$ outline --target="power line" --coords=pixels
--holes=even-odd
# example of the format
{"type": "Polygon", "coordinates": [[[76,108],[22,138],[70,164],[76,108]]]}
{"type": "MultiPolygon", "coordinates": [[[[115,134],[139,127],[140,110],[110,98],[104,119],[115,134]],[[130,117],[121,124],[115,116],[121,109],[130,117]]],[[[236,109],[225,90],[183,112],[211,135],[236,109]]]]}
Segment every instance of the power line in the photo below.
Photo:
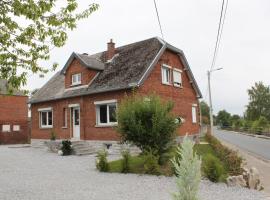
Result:
{"type": "Polygon", "coordinates": [[[219,21],[217,36],[215,46],[214,53],[211,65],[210,71],[212,70],[215,65],[216,60],[218,51],[219,49],[220,42],[223,30],[223,28],[226,16],[228,3],[228,0],[224,0],[222,1],[222,5],[221,10],[219,21]],[[224,2],[226,1],[226,3],[224,2]]]}
{"type": "Polygon", "coordinates": [[[164,38],[164,37],[161,24],[159,15],[157,7],[156,2],[157,1],[153,0],[154,2],[156,13],[158,20],[160,30],[162,38],[163,40],[164,38]]]}

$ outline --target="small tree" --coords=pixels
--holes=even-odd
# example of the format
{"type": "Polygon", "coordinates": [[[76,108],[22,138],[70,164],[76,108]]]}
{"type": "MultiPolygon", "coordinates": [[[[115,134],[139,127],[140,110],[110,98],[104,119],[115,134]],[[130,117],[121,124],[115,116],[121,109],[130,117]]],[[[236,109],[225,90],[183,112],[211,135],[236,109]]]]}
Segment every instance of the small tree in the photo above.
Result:
{"type": "Polygon", "coordinates": [[[157,155],[161,155],[169,149],[171,143],[175,137],[175,132],[177,125],[175,118],[171,113],[173,106],[172,102],[163,102],[157,95],[152,95],[147,97],[132,95],[124,99],[119,106],[117,114],[118,123],[118,127],[117,129],[121,136],[123,142],[129,142],[134,144],[138,146],[143,152],[154,151],[157,155]]]}
{"type": "Polygon", "coordinates": [[[186,135],[185,137],[181,146],[182,147],[178,147],[177,154],[177,155],[172,161],[173,165],[175,169],[176,177],[176,181],[178,188],[178,192],[177,192],[173,194],[173,198],[176,200],[196,200],[198,199],[197,195],[201,178],[201,160],[196,153],[193,152],[194,141],[189,140],[186,135]]]}

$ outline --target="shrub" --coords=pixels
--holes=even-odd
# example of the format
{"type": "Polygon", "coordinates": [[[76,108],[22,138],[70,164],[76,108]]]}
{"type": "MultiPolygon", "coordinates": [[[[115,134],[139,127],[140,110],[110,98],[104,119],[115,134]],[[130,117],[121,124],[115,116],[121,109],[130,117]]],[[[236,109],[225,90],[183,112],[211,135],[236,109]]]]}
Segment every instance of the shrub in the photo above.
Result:
{"type": "Polygon", "coordinates": [[[203,160],[203,170],[204,174],[209,180],[213,182],[217,182],[221,181],[222,176],[223,178],[224,171],[223,167],[220,162],[217,158],[210,154],[209,154],[205,156],[203,160]]]}
{"type": "Polygon", "coordinates": [[[185,137],[181,146],[182,147],[178,147],[176,156],[172,161],[173,164],[175,169],[176,175],[176,180],[178,191],[178,192],[173,194],[173,198],[176,200],[196,200],[198,199],[197,194],[198,193],[201,176],[201,160],[197,154],[193,152],[193,149],[194,143],[185,136],[185,137]]]}
{"type": "Polygon", "coordinates": [[[122,156],[122,164],[121,162],[122,166],[122,173],[128,173],[130,170],[130,162],[131,156],[129,150],[125,150],[121,152],[122,156]]]}
{"type": "Polygon", "coordinates": [[[121,136],[122,141],[132,143],[136,145],[144,152],[155,150],[158,156],[165,152],[170,148],[170,144],[175,137],[175,130],[178,125],[175,121],[175,117],[173,117],[171,113],[173,106],[172,102],[163,102],[158,96],[154,95],[147,97],[133,95],[126,98],[119,104],[117,115],[118,123],[118,127],[117,129],[121,136]]]}
{"type": "Polygon", "coordinates": [[[50,140],[54,141],[55,139],[56,141],[56,134],[54,130],[51,131],[50,140]]]}
{"type": "Polygon", "coordinates": [[[238,175],[242,174],[243,171],[242,166],[243,159],[239,156],[238,156],[237,152],[232,150],[221,144],[221,142],[213,136],[208,134],[205,138],[206,138],[207,142],[209,143],[216,153],[217,157],[224,163],[229,175],[238,175]]]}
{"type": "Polygon", "coordinates": [[[144,153],[144,171],[146,174],[150,174],[159,175],[160,173],[158,162],[158,156],[156,156],[156,155],[153,151],[149,151],[144,153]]]}
{"type": "Polygon", "coordinates": [[[252,123],[252,125],[251,129],[253,133],[257,134],[261,134],[268,126],[268,122],[266,118],[262,116],[260,118],[252,123]]]}
{"type": "Polygon", "coordinates": [[[63,156],[70,155],[71,155],[72,152],[71,141],[67,140],[63,140],[62,143],[61,149],[63,153],[63,156]]]}
{"type": "Polygon", "coordinates": [[[102,172],[107,172],[109,169],[109,165],[107,159],[108,154],[106,150],[105,149],[100,151],[99,151],[97,155],[96,166],[97,169],[102,172]]]}

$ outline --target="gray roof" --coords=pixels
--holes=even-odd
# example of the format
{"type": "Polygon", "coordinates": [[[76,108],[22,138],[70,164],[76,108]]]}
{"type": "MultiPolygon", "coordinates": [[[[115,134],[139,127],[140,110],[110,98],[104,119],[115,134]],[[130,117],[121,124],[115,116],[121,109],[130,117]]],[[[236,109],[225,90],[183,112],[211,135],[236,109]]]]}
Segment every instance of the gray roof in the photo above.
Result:
{"type": "Polygon", "coordinates": [[[160,57],[167,48],[179,54],[180,57],[187,71],[192,84],[197,94],[198,98],[202,97],[201,93],[196,82],[185,57],[182,51],[165,42],[159,38],[152,38],[127,45],[116,48],[116,53],[111,62],[105,62],[105,52],[101,52],[96,54],[90,55],[74,53],[71,55],[63,69],[55,74],[30,100],[29,103],[34,103],[72,97],[97,93],[132,88],[135,86],[140,86],[148,76],[160,57]],[[98,73],[89,86],[81,88],[71,89],[65,89],[64,76],[65,78],[65,71],[74,58],[78,58],[82,65],[98,71],[98,73]]]}
{"type": "Polygon", "coordinates": [[[0,79],[0,95],[9,95],[22,96],[26,96],[23,91],[22,91],[15,89],[12,90],[12,93],[9,92],[8,87],[8,81],[3,79],[0,79]]]}

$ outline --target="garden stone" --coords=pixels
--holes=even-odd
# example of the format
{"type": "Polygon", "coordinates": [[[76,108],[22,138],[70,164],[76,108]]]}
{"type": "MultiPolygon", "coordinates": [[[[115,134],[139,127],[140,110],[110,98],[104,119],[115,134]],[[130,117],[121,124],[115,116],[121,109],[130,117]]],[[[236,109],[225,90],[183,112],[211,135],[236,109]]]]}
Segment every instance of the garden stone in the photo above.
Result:
{"type": "Polygon", "coordinates": [[[249,170],[248,177],[248,185],[250,189],[261,190],[262,186],[261,187],[261,182],[259,176],[259,171],[254,167],[253,167],[249,170]]]}
{"type": "Polygon", "coordinates": [[[58,155],[63,156],[63,151],[62,150],[58,150],[58,155]]]}
{"type": "Polygon", "coordinates": [[[227,181],[227,185],[230,186],[237,186],[246,187],[247,185],[247,184],[243,176],[244,175],[239,175],[237,176],[232,176],[228,177],[226,181],[227,181]]]}

